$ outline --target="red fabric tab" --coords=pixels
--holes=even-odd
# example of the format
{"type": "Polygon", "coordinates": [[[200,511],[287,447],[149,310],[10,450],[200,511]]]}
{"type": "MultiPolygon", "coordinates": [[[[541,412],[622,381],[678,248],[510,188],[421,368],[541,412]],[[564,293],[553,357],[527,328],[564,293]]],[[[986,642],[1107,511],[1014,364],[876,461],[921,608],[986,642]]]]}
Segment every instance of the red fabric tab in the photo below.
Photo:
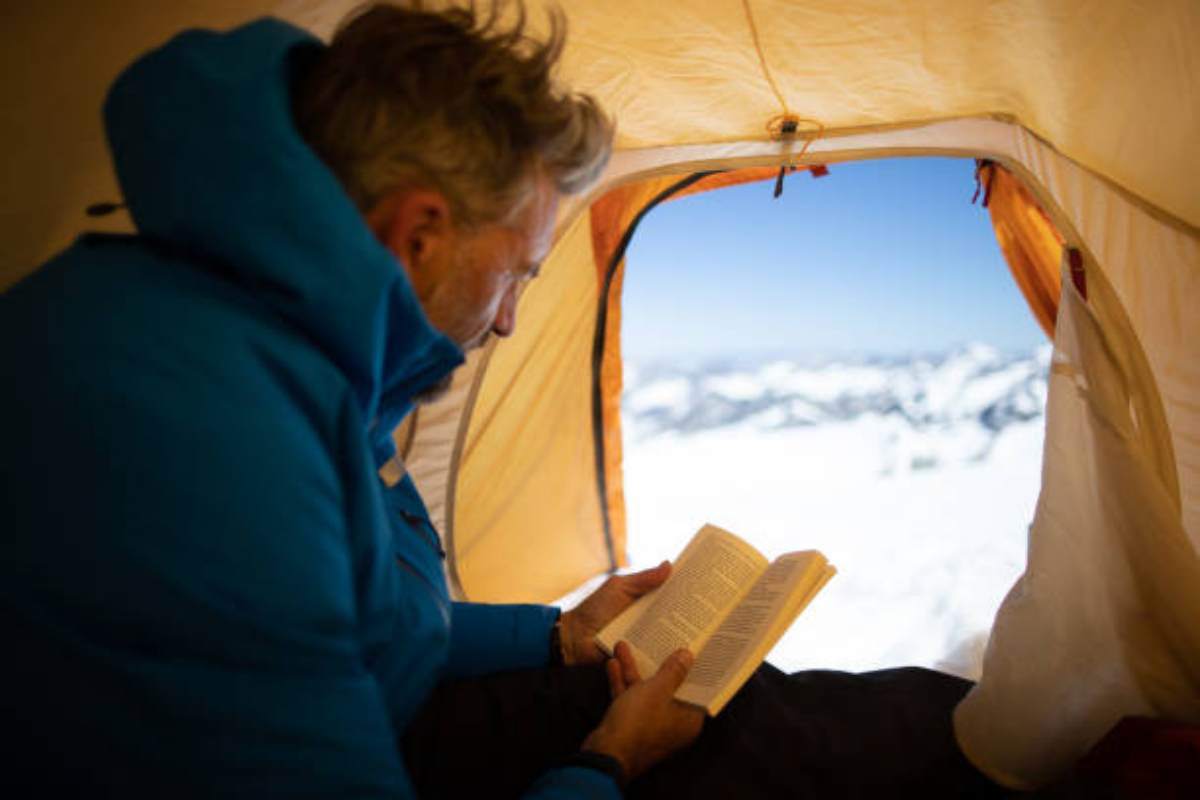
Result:
{"type": "Polygon", "coordinates": [[[1072,282],[1082,298],[1087,301],[1087,289],[1086,274],[1083,263],[1082,255],[1078,249],[1072,248],[1068,251],[1069,257],[1070,269],[1072,282]]]}
{"type": "Polygon", "coordinates": [[[1141,717],[1124,717],[1076,764],[1075,773],[1081,786],[1103,787],[1115,791],[1115,796],[1145,798],[1180,798],[1200,796],[1200,726],[1141,717]]]}

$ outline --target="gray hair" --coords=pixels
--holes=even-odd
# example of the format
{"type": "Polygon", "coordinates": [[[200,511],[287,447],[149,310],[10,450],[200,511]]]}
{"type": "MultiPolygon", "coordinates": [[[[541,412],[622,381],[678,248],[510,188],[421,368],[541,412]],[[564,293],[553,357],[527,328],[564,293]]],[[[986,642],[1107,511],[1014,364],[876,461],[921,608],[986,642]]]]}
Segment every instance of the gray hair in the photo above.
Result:
{"type": "Polygon", "coordinates": [[[524,203],[538,175],[546,175],[561,193],[581,192],[599,176],[611,152],[614,125],[591,96],[564,91],[551,76],[565,43],[566,27],[561,10],[551,11],[549,36],[542,42],[525,35],[525,9],[518,0],[515,24],[500,27],[501,6],[493,3],[482,19],[472,7],[427,11],[418,0],[408,7],[386,4],[369,5],[344,20],[330,44],[298,78],[293,93],[293,110],[301,134],[338,178],[357,206],[365,212],[389,191],[411,185],[431,185],[446,197],[457,224],[470,226],[507,221],[524,203]]]}

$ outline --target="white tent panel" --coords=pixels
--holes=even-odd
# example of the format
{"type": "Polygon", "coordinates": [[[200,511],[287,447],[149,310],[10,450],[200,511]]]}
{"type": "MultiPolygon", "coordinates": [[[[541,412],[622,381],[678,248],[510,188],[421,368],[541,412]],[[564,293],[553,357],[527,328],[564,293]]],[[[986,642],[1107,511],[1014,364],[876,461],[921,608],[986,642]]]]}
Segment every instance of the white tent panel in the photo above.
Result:
{"type": "Polygon", "coordinates": [[[1005,599],[993,628],[980,681],[955,712],[956,735],[966,755],[989,775],[1012,787],[1033,788],[1060,776],[1125,715],[1197,721],[1200,713],[1200,557],[1180,525],[1177,500],[1169,489],[1173,479],[1163,421],[1152,383],[1134,378],[1142,366],[1140,348],[1102,274],[1087,269],[1087,303],[1065,275],[1049,389],[1042,490],[1030,535],[1027,570],[1005,599]]]}

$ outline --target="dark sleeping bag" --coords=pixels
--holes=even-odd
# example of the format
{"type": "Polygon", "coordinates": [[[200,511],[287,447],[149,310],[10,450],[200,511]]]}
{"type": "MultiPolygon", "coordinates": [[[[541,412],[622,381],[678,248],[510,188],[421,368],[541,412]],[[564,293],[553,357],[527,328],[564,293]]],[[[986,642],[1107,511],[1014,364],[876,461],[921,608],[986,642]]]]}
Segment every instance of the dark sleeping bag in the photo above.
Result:
{"type": "MultiPolygon", "coordinates": [[[[959,752],[952,734],[951,711],[973,684],[957,677],[921,668],[899,668],[860,674],[812,670],[788,675],[765,663],[717,718],[708,719],[697,743],[636,779],[626,790],[630,798],[998,798],[1009,794],[976,771],[959,752]]],[[[569,757],[600,718],[608,702],[607,681],[600,667],[515,672],[441,685],[404,736],[409,769],[422,797],[517,796],[547,765],[569,757]]]]}

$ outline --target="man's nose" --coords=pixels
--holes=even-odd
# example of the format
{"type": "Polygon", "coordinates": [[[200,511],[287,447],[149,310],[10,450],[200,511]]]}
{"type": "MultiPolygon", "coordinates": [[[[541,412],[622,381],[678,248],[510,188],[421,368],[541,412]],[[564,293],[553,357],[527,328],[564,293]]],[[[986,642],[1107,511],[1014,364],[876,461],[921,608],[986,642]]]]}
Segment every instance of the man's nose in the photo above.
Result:
{"type": "Polygon", "coordinates": [[[515,329],[517,294],[516,288],[514,287],[508,290],[502,299],[492,326],[492,332],[501,338],[505,338],[511,335],[515,329]]]}

